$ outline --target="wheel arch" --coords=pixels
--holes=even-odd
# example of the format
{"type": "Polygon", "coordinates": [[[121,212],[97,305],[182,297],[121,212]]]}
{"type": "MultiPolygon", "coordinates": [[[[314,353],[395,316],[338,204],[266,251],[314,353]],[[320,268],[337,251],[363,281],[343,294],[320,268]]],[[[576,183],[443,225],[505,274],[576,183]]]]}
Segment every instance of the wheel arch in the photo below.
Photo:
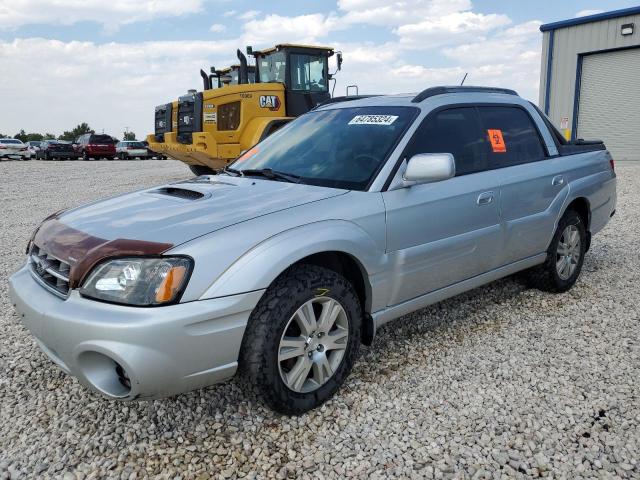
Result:
{"type": "Polygon", "coordinates": [[[591,241],[591,234],[590,230],[591,218],[591,211],[590,204],[589,200],[585,197],[577,197],[570,202],[565,210],[565,212],[569,210],[574,210],[581,218],[585,226],[586,234],[587,237],[585,250],[588,251],[590,247],[591,241]]]}
{"type": "Polygon", "coordinates": [[[375,328],[371,314],[371,300],[372,294],[371,287],[366,270],[359,260],[352,255],[342,251],[325,251],[312,254],[297,261],[292,266],[309,264],[329,269],[344,277],[353,285],[361,305],[363,314],[363,320],[361,336],[362,343],[366,345],[371,345],[375,332],[375,328]]]}
{"type": "Polygon", "coordinates": [[[353,284],[365,314],[365,325],[372,309],[373,297],[373,287],[370,279],[373,272],[378,271],[385,260],[384,250],[363,230],[351,222],[340,220],[329,220],[306,225],[286,231],[272,237],[253,248],[239,258],[220,275],[200,298],[211,298],[236,294],[241,291],[260,290],[268,288],[283,272],[297,264],[313,264],[332,270],[344,276],[353,284]]]}

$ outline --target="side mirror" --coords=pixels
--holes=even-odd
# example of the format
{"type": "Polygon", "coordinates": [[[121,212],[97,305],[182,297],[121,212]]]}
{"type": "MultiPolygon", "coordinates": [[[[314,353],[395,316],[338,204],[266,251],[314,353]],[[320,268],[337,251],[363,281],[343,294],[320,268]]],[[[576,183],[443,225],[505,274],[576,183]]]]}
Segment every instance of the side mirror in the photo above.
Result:
{"type": "Polygon", "coordinates": [[[343,62],[342,52],[337,52],[336,58],[337,62],[337,69],[340,70],[343,62]]]}
{"type": "Polygon", "coordinates": [[[415,182],[416,184],[431,183],[448,179],[455,176],[455,161],[453,155],[449,153],[429,153],[425,154],[418,154],[410,158],[403,176],[403,180],[407,182],[415,182]]]}

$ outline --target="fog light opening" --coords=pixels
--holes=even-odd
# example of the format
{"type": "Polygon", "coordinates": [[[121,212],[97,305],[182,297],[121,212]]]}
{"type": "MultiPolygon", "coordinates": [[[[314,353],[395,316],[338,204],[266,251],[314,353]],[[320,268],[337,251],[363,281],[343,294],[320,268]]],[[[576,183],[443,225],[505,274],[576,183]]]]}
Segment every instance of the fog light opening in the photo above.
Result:
{"type": "Polygon", "coordinates": [[[129,390],[131,389],[131,382],[129,377],[124,369],[119,363],[115,362],[116,364],[116,368],[115,366],[116,373],[121,384],[123,386],[129,390]]]}
{"type": "Polygon", "coordinates": [[[110,397],[117,398],[124,398],[130,395],[131,391],[131,381],[129,376],[124,367],[113,359],[106,355],[95,351],[85,351],[80,355],[79,360],[80,367],[85,378],[89,382],[93,388],[110,397]]]}

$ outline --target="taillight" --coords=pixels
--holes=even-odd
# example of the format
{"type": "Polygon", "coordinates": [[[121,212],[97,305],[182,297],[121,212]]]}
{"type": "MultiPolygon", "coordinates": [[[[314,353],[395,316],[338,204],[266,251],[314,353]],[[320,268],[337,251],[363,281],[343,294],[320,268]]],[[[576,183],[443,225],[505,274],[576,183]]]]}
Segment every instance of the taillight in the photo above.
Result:
{"type": "Polygon", "coordinates": [[[609,162],[610,164],[611,169],[615,172],[615,162],[613,158],[610,158],[609,162]]]}

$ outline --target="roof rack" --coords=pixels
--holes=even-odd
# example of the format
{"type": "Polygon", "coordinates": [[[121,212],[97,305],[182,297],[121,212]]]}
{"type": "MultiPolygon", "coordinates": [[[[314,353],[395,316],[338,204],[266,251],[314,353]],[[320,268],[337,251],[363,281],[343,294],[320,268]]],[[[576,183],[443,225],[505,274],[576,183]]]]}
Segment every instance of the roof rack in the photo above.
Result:
{"type": "Polygon", "coordinates": [[[438,87],[432,87],[424,90],[417,95],[412,99],[412,103],[419,103],[428,98],[438,95],[453,93],[495,93],[519,96],[516,91],[509,89],[493,87],[460,86],[440,86],[438,87]]]}
{"type": "Polygon", "coordinates": [[[327,105],[335,103],[339,103],[349,101],[362,99],[367,98],[381,96],[379,95],[353,95],[349,96],[344,96],[334,97],[327,100],[317,105],[314,109],[327,105]]]}

